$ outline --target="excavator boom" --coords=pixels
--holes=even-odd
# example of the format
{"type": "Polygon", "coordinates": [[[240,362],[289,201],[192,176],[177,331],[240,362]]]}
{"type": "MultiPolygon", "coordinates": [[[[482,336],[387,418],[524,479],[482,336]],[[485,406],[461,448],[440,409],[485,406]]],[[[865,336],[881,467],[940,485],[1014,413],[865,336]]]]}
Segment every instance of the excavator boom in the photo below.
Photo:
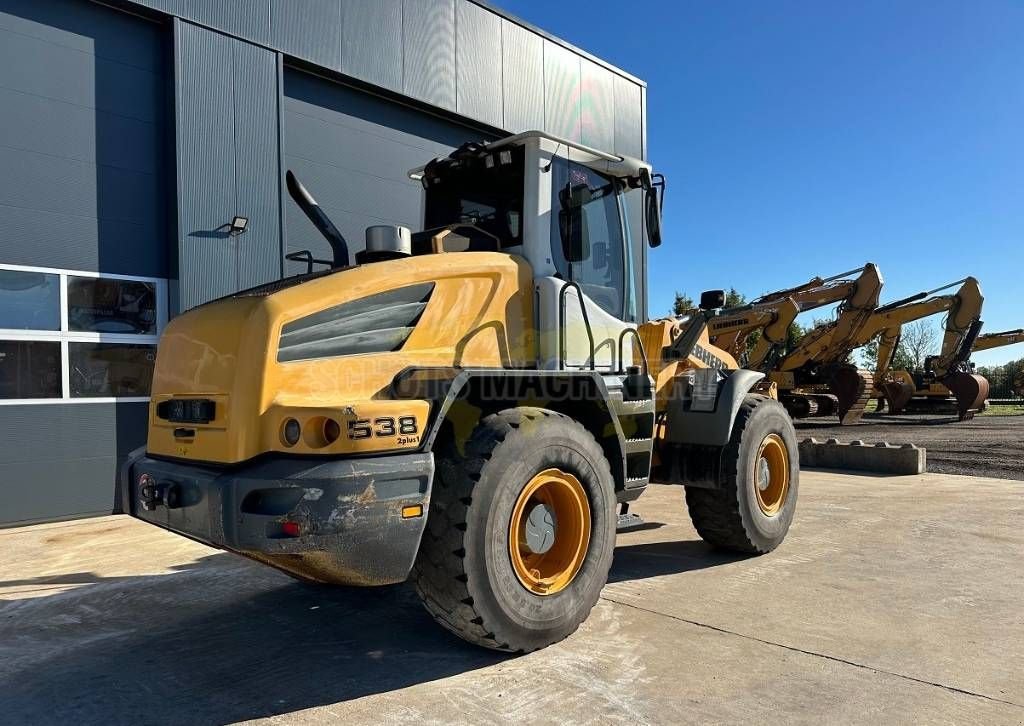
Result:
{"type": "Polygon", "coordinates": [[[978,336],[972,348],[972,352],[978,352],[1019,343],[1024,343],[1024,328],[1019,329],[987,334],[978,336]]]}

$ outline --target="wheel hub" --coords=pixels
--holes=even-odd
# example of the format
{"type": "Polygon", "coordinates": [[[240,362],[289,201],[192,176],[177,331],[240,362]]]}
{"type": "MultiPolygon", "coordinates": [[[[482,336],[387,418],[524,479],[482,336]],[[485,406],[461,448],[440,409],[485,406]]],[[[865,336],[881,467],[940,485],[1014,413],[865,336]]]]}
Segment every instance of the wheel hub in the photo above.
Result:
{"type": "Polygon", "coordinates": [[[557,521],[553,508],[544,503],[540,503],[533,507],[526,521],[525,529],[526,545],[533,554],[542,554],[550,550],[554,543],[556,535],[557,521]]]}
{"type": "Polygon", "coordinates": [[[581,568],[589,546],[591,523],[590,505],[585,490],[576,477],[559,469],[547,469],[534,476],[524,487],[518,496],[511,513],[508,536],[510,560],[514,571],[521,584],[532,593],[539,595],[552,595],[566,588],[576,576],[581,568]]]}
{"type": "Polygon", "coordinates": [[[767,490],[771,481],[771,475],[770,466],[766,458],[763,457],[758,460],[758,471],[757,484],[759,491],[763,492],[767,490]]]}
{"type": "Polygon", "coordinates": [[[770,517],[778,514],[782,509],[788,497],[790,479],[789,458],[785,442],[779,435],[774,433],[766,436],[760,445],[754,466],[755,492],[758,505],[763,514],[770,517]]]}

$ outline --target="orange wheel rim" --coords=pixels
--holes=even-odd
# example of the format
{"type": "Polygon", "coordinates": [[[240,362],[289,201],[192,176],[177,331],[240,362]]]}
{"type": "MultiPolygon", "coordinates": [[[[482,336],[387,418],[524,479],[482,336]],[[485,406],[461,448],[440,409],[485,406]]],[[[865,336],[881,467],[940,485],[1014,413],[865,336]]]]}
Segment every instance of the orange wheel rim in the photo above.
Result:
{"type": "Polygon", "coordinates": [[[756,496],[759,508],[767,516],[776,516],[784,505],[788,494],[790,479],[788,451],[782,438],[778,434],[769,434],[761,443],[754,466],[756,496]]]}
{"type": "Polygon", "coordinates": [[[591,511],[585,491],[577,478],[554,467],[538,473],[525,486],[515,502],[509,524],[509,548],[511,564],[520,583],[529,591],[538,595],[552,595],[566,588],[573,580],[581,568],[589,546],[591,527],[591,511]]]}

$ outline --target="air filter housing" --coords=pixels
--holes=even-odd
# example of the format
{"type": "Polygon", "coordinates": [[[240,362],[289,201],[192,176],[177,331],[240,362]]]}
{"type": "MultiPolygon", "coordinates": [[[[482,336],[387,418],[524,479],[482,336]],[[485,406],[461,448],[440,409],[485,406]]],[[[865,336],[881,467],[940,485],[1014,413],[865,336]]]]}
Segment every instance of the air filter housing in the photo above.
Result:
{"type": "Polygon", "coordinates": [[[412,252],[410,228],[396,225],[374,225],[366,228],[365,235],[365,249],[356,254],[357,263],[362,264],[410,256],[412,252]]]}

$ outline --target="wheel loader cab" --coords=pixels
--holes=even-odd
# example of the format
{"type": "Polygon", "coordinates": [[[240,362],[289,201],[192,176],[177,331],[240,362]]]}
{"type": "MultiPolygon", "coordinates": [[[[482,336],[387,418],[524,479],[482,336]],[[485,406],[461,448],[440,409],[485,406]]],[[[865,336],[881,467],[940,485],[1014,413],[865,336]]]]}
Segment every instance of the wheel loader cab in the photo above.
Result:
{"type": "Polygon", "coordinates": [[[618,360],[618,341],[623,331],[638,324],[637,278],[646,272],[634,269],[634,260],[643,258],[634,248],[644,240],[640,232],[631,230],[627,213],[627,195],[645,195],[644,173],[649,180],[651,167],[637,160],[609,154],[532,131],[487,145],[469,144],[410,173],[422,182],[425,192],[423,232],[413,234],[413,254],[464,251],[502,251],[525,259],[533,274],[536,295],[535,326],[538,337],[538,367],[544,369],[592,367],[603,371],[624,369],[632,364],[632,346],[623,346],[623,360],[618,360]],[[438,231],[447,233],[437,241],[438,231]]]}

